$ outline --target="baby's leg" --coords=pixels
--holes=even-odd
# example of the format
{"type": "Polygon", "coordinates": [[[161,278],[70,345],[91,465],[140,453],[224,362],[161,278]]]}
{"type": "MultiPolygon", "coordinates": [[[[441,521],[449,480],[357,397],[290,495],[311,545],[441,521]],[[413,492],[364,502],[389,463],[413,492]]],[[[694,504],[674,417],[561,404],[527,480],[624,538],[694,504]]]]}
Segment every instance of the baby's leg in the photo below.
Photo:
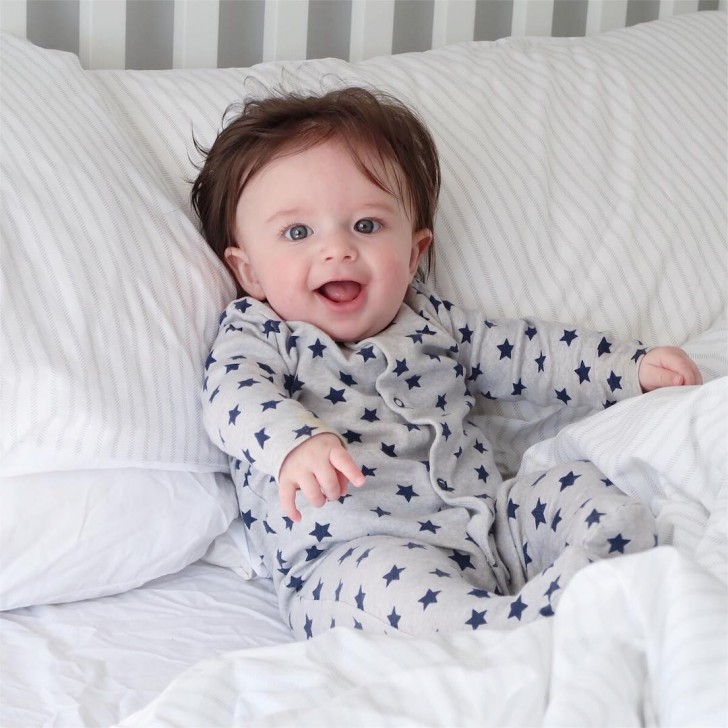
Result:
{"type": "Polygon", "coordinates": [[[562,588],[583,560],[592,561],[647,550],[657,544],[657,526],[649,507],[624,494],[589,461],[576,461],[557,466],[547,471],[518,478],[505,482],[497,497],[495,530],[498,549],[511,574],[510,589],[514,592],[552,565],[567,569],[559,583],[562,588]]]}
{"type": "Polygon", "coordinates": [[[485,559],[475,554],[429,546],[389,536],[369,536],[335,548],[328,552],[289,602],[289,624],[299,639],[309,638],[338,625],[376,633],[416,635],[479,629],[489,627],[504,628],[515,627],[550,612],[552,593],[538,584],[529,585],[517,596],[498,594],[495,579],[485,559]]]}

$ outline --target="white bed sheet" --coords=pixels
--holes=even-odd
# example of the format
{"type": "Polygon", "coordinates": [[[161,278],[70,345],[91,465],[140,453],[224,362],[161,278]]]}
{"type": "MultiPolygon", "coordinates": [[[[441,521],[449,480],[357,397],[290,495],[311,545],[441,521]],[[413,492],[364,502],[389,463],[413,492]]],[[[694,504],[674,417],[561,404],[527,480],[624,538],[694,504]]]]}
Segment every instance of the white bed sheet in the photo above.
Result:
{"type": "Polygon", "coordinates": [[[291,634],[280,618],[269,580],[245,581],[232,570],[198,561],[176,574],[163,577],[137,589],[117,595],[73,603],[25,608],[0,614],[0,630],[2,638],[0,677],[0,725],[4,728],[110,726],[149,703],[178,675],[196,662],[233,650],[291,642],[291,634]]]}

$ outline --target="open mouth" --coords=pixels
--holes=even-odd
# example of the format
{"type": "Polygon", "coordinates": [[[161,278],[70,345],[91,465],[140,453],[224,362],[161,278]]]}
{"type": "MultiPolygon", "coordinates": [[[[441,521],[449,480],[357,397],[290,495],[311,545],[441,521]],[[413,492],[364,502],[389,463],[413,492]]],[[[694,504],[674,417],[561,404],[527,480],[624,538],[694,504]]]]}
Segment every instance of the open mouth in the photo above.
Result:
{"type": "Polygon", "coordinates": [[[318,289],[318,293],[329,301],[337,304],[348,303],[355,300],[360,294],[363,286],[358,282],[347,280],[331,281],[325,284],[318,289]]]}

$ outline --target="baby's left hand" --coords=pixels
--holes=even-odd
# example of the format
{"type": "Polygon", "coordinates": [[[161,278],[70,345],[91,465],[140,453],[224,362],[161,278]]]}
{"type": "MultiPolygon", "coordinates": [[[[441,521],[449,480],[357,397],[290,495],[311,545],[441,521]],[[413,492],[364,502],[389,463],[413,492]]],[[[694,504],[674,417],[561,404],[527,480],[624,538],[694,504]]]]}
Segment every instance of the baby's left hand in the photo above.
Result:
{"type": "Polygon", "coordinates": [[[683,350],[677,347],[663,346],[653,348],[646,353],[640,362],[638,373],[639,382],[643,392],[648,392],[658,388],[670,386],[696,385],[702,383],[702,377],[697,366],[683,350]]]}

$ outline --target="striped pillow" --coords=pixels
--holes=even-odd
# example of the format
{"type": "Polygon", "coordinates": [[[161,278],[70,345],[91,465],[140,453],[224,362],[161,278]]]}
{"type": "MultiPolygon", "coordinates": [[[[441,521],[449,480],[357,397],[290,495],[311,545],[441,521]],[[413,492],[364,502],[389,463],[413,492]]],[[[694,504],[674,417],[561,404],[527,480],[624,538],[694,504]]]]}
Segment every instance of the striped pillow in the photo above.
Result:
{"type": "Polygon", "coordinates": [[[169,195],[163,179],[139,143],[115,117],[72,55],[42,50],[6,35],[0,41],[1,210],[2,268],[0,340],[0,552],[1,609],[91,598],[126,590],[180,569],[199,558],[236,515],[236,500],[224,457],[209,441],[201,426],[198,399],[202,367],[222,306],[234,294],[231,284],[189,219],[169,195]]]}
{"type": "MultiPolygon", "coordinates": [[[[206,144],[215,138],[224,109],[233,101],[280,86],[314,92],[342,84],[364,84],[388,90],[410,103],[431,127],[440,151],[444,182],[436,225],[436,286],[444,296],[497,317],[531,315],[607,331],[620,338],[639,338],[647,344],[699,345],[705,378],[728,373],[726,322],[726,138],[725,13],[700,12],[584,38],[513,38],[492,42],[466,42],[427,52],[383,57],[352,64],[336,59],[263,64],[247,69],[154,71],[142,72],[102,71],[89,74],[139,139],[154,166],[164,171],[170,196],[180,208],[188,209],[189,179],[195,175],[191,129],[206,144]]],[[[515,473],[524,450],[587,412],[542,410],[524,402],[488,404],[481,417],[504,473],[515,473]]]]}
{"type": "Polygon", "coordinates": [[[203,472],[227,470],[226,459],[210,442],[202,429],[198,401],[203,363],[222,308],[234,293],[228,279],[189,218],[169,196],[162,177],[142,145],[114,116],[74,56],[38,48],[9,36],[3,36],[0,63],[3,69],[0,93],[2,215],[0,225],[3,243],[0,342],[2,361],[0,475],[89,468],[130,467],[203,472]]]}
{"type": "Polygon", "coordinates": [[[142,72],[102,71],[90,73],[142,141],[145,152],[164,173],[179,207],[187,205],[188,179],[194,176],[191,129],[206,143],[212,142],[227,104],[276,85],[313,92],[342,84],[364,84],[388,90],[409,102],[432,128],[440,151],[444,182],[436,228],[438,253],[436,285],[443,294],[466,305],[484,308],[492,317],[532,314],[552,320],[572,322],[651,343],[681,344],[717,325],[725,308],[726,250],[726,140],[725,13],[700,12],[584,38],[513,38],[492,42],[466,42],[431,51],[382,57],[353,64],[337,59],[262,64],[249,69],[153,71],[142,72]]]}

